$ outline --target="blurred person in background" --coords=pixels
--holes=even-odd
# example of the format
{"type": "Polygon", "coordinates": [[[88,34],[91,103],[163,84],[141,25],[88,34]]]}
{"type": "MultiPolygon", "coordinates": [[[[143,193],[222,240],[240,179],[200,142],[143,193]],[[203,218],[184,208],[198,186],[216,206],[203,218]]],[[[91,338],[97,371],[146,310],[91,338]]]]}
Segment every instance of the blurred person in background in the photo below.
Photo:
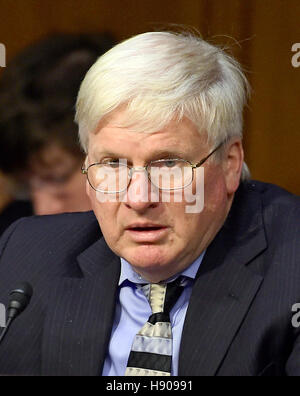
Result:
{"type": "Polygon", "coordinates": [[[27,48],[11,62],[1,76],[0,83],[0,169],[3,173],[0,195],[0,234],[14,221],[20,217],[36,214],[40,215],[90,210],[90,204],[85,191],[85,180],[80,171],[84,156],[78,142],[77,127],[73,120],[76,97],[80,84],[86,72],[99,56],[106,51],[115,43],[110,34],[78,35],[60,34],[45,39],[27,48]]]}

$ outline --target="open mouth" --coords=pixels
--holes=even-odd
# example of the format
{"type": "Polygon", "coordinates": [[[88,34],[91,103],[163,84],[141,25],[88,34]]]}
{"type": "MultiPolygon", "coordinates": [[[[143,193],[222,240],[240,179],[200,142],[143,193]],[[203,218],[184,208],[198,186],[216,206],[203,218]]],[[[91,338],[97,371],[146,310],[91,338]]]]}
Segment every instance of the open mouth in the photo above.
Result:
{"type": "Polygon", "coordinates": [[[129,234],[131,239],[136,242],[139,243],[150,243],[157,242],[163,239],[166,235],[168,227],[160,225],[134,225],[127,228],[126,229],[126,230],[129,234]]]}
{"type": "Polygon", "coordinates": [[[166,227],[160,226],[157,226],[153,227],[134,227],[128,229],[131,231],[156,231],[164,228],[166,227]]]}

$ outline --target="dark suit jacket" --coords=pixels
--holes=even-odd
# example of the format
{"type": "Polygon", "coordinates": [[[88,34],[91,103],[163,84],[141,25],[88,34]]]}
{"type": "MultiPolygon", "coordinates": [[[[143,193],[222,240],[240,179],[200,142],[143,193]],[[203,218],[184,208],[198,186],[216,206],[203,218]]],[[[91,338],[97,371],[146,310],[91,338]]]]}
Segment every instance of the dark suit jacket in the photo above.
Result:
{"type": "MultiPolygon", "coordinates": [[[[179,375],[255,376],[260,375],[300,375],[300,328],[292,327],[292,306],[300,301],[300,199],[277,187],[257,182],[251,182],[240,186],[225,224],[209,247],[196,279],[185,320],[180,350],[179,375]]],[[[93,213],[84,213],[37,217],[20,220],[9,228],[0,242],[0,302],[7,304],[9,291],[20,281],[28,281],[33,285],[34,294],[30,305],[13,323],[0,347],[0,374],[43,375],[101,375],[114,317],[114,309],[118,291],[117,285],[120,271],[120,260],[108,247],[101,236],[99,227],[93,213]]]]}
{"type": "Polygon", "coordinates": [[[29,216],[33,215],[33,210],[32,205],[30,201],[16,200],[7,205],[4,209],[0,214],[0,237],[6,229],[14,222],[18,219],[20,218],[29,216]]]}

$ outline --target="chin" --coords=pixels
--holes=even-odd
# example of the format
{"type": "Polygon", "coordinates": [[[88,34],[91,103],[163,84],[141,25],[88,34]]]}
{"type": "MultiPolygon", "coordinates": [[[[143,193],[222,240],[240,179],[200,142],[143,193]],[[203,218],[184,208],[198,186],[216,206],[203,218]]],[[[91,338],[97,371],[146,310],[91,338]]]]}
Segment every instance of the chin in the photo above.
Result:
{"type": "Polygon", "coordinates": [[[133,266],[138,269],[139,268],[147,270],[152,270],[159,269],[163,267],[167,266],[171,259],[168,254],[168,250],[166,247],[151,245],[143,245],[131,248],[125,252],[122,256],[127,261],[133,266]]]}

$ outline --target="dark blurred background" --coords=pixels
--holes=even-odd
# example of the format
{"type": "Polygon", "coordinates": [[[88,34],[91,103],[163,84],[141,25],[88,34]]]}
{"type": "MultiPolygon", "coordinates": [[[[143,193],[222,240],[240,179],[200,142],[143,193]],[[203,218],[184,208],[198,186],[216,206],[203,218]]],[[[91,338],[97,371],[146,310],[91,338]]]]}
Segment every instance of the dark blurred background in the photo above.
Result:
{"type": "Polygon", "coordinates": [[[300,195],[300,140],[299,136],[300,94],[300,69],[292,66],[292,45],[300,42],[300,0],[133,0],[0,0],[0,42],[6,46],[7,54],[7,62],[27,46],[54,33],[92,33],[111,32],[118,41],[142,32],[170,28],[173,23],[196,29],[207,39],[230,48],[230,52],[242,63],[253,90],[249,105],[245,112],[245,141],[246,160],[251,171],[253,178],[277,184],[295,193],[300,195]]]}

